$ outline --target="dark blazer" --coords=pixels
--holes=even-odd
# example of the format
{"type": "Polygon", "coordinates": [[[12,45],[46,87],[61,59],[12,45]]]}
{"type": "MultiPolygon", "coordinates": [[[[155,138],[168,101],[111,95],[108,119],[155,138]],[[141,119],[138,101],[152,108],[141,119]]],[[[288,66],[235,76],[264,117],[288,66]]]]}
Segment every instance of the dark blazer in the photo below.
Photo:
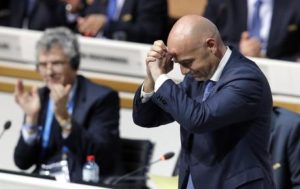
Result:
{"type": "Polygon", "coordinates": [[[27,16],[28,20],[28,27],[29,29],[38,30],[45,30],[46,28],[66,25],[65,6],[61,1],[57,0],[36,0],[36,2],[31,13],[31,14],[28,15],[27,14],[27,6],[28,6],[26,1],[22,0],[23,1],[15,0],[11,0],[10,3],[10,9],[9,26],[18,28],[22,28],[23,26],[24,20],[27,16]]]}
{"type": "Polygon", "coordinates": [[[272,154],[272,158],[274,178],[275,183],[277,189],[300,189],[300,162],[299,164],[300,156],[300,115],[294,112],[292,112],[283,108],[275,107],[273,109],[271,125],[272,125],[272,131],[269,149],[272,154]]]}
{"type": "Polygon", "coordinates": [[[118,21],[110,21],[105,27],[103,33],[104,37],[112,39],[119,39],[134,42],[148,43],[152,43],[156,40],[164,38],[167,32],[168,11],[167,0],[125,0],[124,4],[121,11],[118,21]]]}
{"type": "Polygon", "coordinates": [[[182,151],[180,163],[179,180],[179,188],[184,189],[190,172],[195,188],[216,189],[251,189],[255,188],[272,189],[273,185],[270,158],[267,148],[269,139],[270,119],[272,104],[272,98],[269,86],[265,77],[256,64],[246,58],[235,50],[233,50],[232,54],[212,92],[206,101],[202,102],[202,98],[204,91],[204,83],[194,80],[191,76],[186,76],[183,82],[177,85],[170,79],[163,83],[148,102],[142,104],[140,96],[140,88],[136,93],[134,100],[133,119],[136,124],[145,127],[154,127],[176,121],[180,124],[181,136],[181,145],[182,151]]]}
{"type": "MultiPolygon", "coordinates": [[[[118,168],[119,159],[120,155],[119,150],[119,100],[117,92],[105,87],[94,84],[88,80],[81,76],[78,76],[78,86],[74,97],[75,101],[72,117],[72,130],[68,138],[63,139],[61,135],[61,129],[56,120],[54,119],[50,134],[49,146],[47,150],[42,152],[41,144],[40,141],[31,146],[26,143],[21,135],[14,152],[14,160],[17,166],[21,169],[27,169],[34,165],[36,166],[36,170],[37,172],[41,164],[52,162],[61,159],[61,150],[63,145],[69,148],[69,169],[71,173],[71,181],[81,181],[82,167],[86,160],[87,155],[92,154],[96,156],[96,161],[100,167],[100,177],[104,177],[110,175],[114,175],[118,168]]],[[[39,125],[44,125],[46,118],[47,106],[49,95],[49,90],[46,88],[41,88],[40,93],[42,107],[42,111],[39,116],[39,125]]]]}
{"type": "Polygon", "coordinates": [[[7,26],[8,24],[8,19],[10,14],[9,5],[9,0],[1,0],[0,5],[0,26],[7,26]]]}
{"type": "MultiPolygon", "coordinates": [[[[270,58],[296,61],[300,56],[300,14],[299,10],[300,4],[300,0],[274,0],[273,15],[272,17],[266,56],[270,58]]],[[[219,29],[222,36],[223,40],[238,48],[238,46],[242,32],[247,30],[247,0],[209,0],[204,15],[206,17],[216,24],[219,29]]]]}

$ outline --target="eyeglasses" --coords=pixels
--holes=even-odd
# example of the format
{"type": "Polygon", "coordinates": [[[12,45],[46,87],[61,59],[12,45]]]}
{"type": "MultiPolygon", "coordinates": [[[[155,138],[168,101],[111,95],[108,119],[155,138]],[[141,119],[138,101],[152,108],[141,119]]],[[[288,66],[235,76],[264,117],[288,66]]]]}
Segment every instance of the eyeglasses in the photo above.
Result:
{"type": "Polygon", "coordinates": [[[51,66],[51,69],[56,72],[58,72],[62,71],[64,66],[66,63],[66,61],[58,60],[59,61],[43,62],[39,62],[37,65],[38,70],[41,72],[46,72],[47,68],[48,68],[48,64],[52,65],[51,66]]]}

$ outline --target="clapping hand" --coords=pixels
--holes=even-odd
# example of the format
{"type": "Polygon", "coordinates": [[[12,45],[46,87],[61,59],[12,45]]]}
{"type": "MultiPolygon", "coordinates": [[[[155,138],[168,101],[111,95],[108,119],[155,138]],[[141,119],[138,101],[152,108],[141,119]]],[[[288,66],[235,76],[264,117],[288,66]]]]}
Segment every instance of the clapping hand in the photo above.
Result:
{"type": "Polygon", "coordinates": [[[40,99],[37,90],[36,86],[32,88],[31,92],[25,91],[25,88],[23,84],[22,80],[18,80],[18,81],[15,87],[15,91],[14,96],[15,96],[15,100],[25,113],[26,115],[26,122],[27,124],[36,125],[37,123],[38,114],[39,114],[41,108],[40,99]]]}
{"type": "Polygon", "coordinates": [[[57,120],[61,126],[64,126],[66,122],[70,119],[70,116],[67,109],[67,106],[69,94],[71,90],[71,85],[67,84],[69,85],[64,86],[60,84],[53,84],[49,86],[51,92],[50,93],[50,98],[53,100],[54,104],[54,110],[55,116],[57,120]]]}

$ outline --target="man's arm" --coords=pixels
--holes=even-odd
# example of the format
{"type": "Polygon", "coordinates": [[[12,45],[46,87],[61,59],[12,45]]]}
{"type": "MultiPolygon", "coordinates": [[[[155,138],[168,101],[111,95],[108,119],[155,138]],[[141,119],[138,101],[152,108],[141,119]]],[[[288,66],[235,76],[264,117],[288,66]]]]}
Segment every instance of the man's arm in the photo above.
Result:
{"type": "Polygon", "coordinates": [[[261,80],[253,75],[248,78],[245,73],[244,76],[237,76],[237,79],[230,82],[223,86],[215,93],[210,95],[210,97],[205,101],[192,99],[186,95],[186,93],[177,86],[173,81],[169,80],[164,83],[154,95],[152,98],[156,105],[168,113],[182,126],[187,130],[197,133],[207,132],[208,131],[213,130],[232,124],[251,120],[257,115],[257,111],[261,103],[260,103],[263,98],[264,90],[269,89],[261,80]]]}
{"type": "Polygon", "coordinates": [[[41,109],[41,104],[39,95],[36,87],[32,88],[31,92],[26,91],[22,81],[20,79],[15,86],[15,98],[16,102],[21,108],[25,112],[25,117],[24,122],[18,142],[14,152],[14,160],[16,165],[21,169],[27,169],[37,162],[38,158],[39,145],[36,141],[38,137],[38,119],[41,109]]]}
{"type": "Polygon", "coordinates": [[[141,86],[137,91],[134,98],[133,107],[133,119],[134,123],[140,126],[147,127],[155,127],[172,122],[175,120],[171,117],[171,115],[162,110],[160,107],[153,103],[151,99],[144,103],[142,102],[141,93],[141,86]]]}
{"type": "Polygon", "coordinates": [[[23,170],[29,169],[32,165],[36,164],[38,161],[39,156],[38,156],[40,148],[39,145],[39,143],[28,144],[24,139],[23,135],[21,134],[17,144],[14,151],[14,161],[18,168],[22,169],[23,170]]]}
{"type": "Polygon", "coordinates": [[[286,149],[287,153],[288,163],[290,174],[289,172],[292,188],[293,189],[300,189],[300,173],[299,175],[300,169],[299,159],[300,157],[300,137],[299,139],[300,133],[300,117],[298,117],[297,124],[296,126],[295,124],[290,132],[290,134],[288,140],[288,148],[286,149]]]}

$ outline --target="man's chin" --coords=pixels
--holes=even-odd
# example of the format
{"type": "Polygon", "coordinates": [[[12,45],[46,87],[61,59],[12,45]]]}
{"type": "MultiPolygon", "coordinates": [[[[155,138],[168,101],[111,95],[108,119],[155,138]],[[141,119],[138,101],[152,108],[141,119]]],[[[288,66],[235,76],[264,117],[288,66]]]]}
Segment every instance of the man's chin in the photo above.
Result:
{"type": "Polygon", "coordinates": [[[205,79],[201,77],[192,77],[197,81],[205,81],[205,79]]]}
{"type": "Polygon", "coordinates": [[[57,81],[48,81],[47,84],[47,85],[50,89],[53,85],[61,84],[61,82],[57,81]]]}

